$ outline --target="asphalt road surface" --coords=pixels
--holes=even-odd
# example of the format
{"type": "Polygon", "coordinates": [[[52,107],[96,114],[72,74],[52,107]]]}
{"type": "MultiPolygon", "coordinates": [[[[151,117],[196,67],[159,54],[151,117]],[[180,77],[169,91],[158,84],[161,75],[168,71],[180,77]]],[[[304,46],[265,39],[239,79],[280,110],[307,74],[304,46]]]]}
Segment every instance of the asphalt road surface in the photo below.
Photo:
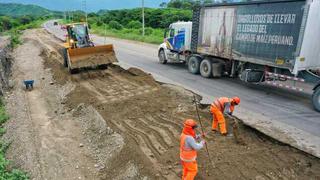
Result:
{"type": "MultiPolygon", "coordinates": [[[[318,156],[320,152],[320,114],[313,109],[311,102],[311,93],[301,93],[290,91],[268,86],[247,85],[236,79],[225,78],[215,79],[205,79],[200,76],[189,73],[185,65],[181,64],[171,64],[163,65],[158,63],[157,50],[157,46],[149,44],[107,37],[107,38],[92,35],[94,43],[98,44],[113,43],[120,65],[124,67],[137,67],[153,75],[159,81],[179,85],[195,92],[203,96],[203,102],[210,104],[216,97],[225,96],[230,97],[237,96],[241,97],[241,103],[239,107],[236,107],[235,115],[246,123],[275,138],[318,156]]],[[[60,26],[54,26],[52,20],[43,25],[50,32],[58,37],[63,38],[65,32],[61,30],[60,26]]]]}

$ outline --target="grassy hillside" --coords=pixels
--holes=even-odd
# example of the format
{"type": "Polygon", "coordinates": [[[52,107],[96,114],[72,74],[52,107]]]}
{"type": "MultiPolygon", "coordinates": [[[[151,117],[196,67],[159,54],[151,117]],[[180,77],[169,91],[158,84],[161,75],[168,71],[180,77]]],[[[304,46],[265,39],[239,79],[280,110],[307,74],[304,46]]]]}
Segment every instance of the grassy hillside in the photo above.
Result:
{"type": "Polygon", "coordinates": [[[11,3],[0,3],[0,15],[12,16],[14,17],[30,15],[35,16],[47,16],[56,14],[60,12],[57,12],[51,11],[42,7],[34,5],[27,5],[11,3]]]}

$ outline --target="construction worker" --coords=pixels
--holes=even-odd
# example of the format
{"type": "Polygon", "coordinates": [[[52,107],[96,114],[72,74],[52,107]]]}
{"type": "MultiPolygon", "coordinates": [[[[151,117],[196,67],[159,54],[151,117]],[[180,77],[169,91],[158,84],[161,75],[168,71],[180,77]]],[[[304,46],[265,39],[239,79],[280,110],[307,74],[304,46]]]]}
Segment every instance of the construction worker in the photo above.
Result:
{"type": "Polygon", "coordinates": [[[213,119],[212,125],[212,129],[213,131],[217,131],[218,125],[219,123],[220,133],[223,135],[227,135],[226,120],[225,122],[224,114],[227,115],[232,115],[235,106],[240,104],[240,98],[238,97],[229,98],[225,97],[220,97],[211,104],[210,112],[211,112],[213,119]]]}
{"type": "Polygon", "coordinates": [[[195,121],[191,119],[187,119],[184,123],[184,127],[180,138],[180,157],[183,168],[182,180],[193,180],[195,177],[198,171],[197,162],[196,160],[197,156],[197,151],[204,147],[205,141],[201,140],[199,144],[196,140],[199,140],[201,136],[200,135],[196,135],[195,129],[197,128],[197,125],[195,121]]]}

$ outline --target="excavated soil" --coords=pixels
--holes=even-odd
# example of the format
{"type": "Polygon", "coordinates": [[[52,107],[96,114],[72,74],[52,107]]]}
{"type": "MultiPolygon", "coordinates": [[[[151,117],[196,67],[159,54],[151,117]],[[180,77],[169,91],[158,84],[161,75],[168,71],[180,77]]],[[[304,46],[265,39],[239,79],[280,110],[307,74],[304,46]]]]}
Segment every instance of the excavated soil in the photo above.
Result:
{"type": "MultiPolygon", "coordinates": [[[[115,56],[115,53],[113,52],[107,52],[103,53],[97,53],[93,55],[71,56],[70,57],[74,62],[72,65],[73,68],[78,68],[91,67],[111,64],[112,63],[118,62],[115,56]]],[[[79,51],[78,49],[75,51],[79,51]]]]}
{"type": "MultiPolygon", "coordinates": [[[[180,179],[181,173],[181,167],[179,159],[179,140],[183,121],[188,118],[198,119],[193,100],[193,94],[185,89],[175,86],[157,83],[151,76],[136,68],[125,70],[116,65],[112,65],[106,70],[98,70],[84,71],[71,76],[62,64],[62,58],[59,52],[59,41],[49,34],[42,30],[34,30],[33,32],[39,38],[35,38],[43,48],[41,56],[44,60],[45,68],[49,68],[53,78],[53,83],[63,87],[68,85],[73,87],[61,102],[72,118],[76,120],[85,131],[82,135],[96,153],[99,166],[99,176],[89,176],[101,179],[180,179]],[[91,120],[91,114],[95,114],[100,121],[91,120]],[[99,133],[102,126],[105,133],[99,133]],[[104,118],[105,124],[100,120],[104,118]]],[[[278,142],[244,125],[240,122],[238,126],[238,141],[232,136],[226,137],[210,132],[211,120],[208,107],[202,105],[199,112],[207,134],[208,148],[214,165],[211,164],[204,149],[199,152],[198,162],[199,166],[199,173],[196,179],[320,179],[320,160],[312,156],[278,142]]],[[[228,129],[232,132],[234,121],[228,119],[228,129]]]]}

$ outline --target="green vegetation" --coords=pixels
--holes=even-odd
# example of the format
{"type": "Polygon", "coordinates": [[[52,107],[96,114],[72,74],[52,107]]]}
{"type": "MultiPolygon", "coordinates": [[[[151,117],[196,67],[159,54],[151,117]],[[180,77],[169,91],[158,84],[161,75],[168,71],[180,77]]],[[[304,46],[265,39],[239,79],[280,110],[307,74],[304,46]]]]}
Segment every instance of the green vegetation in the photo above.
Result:
{"type": "Polygon", "coordinates": [[[158,44],[162,42],[163,40],[163,29],[146,28],[145,31],[145,36],[142,36],[142,29],[140,28],[137,29],[133,28],[123,28],[119,30],[110,28],[110,25],[98,26],[94,24],[94,25],[91,26],[91,32],[102,36],[116,37],[119,38],[132,40],[150,43],[158,44]]]}
{"type": "Polygon", "coordinates": [[[46,20],[53,18],[62,18],[62,12],[51,11],[42,7],[34,5],[28,5],[9,3],[0,3],[0,35],[9,35],[11,38],[11,46],[16,47],[20,42],[19,38],[22,30],[40,27],[46,20]]]}
{"type": "Polygon", "coordinates": [[[61,14],[60,12],[52,11],[49,10],[39,6],[33,5],[27,5],[11,3],[0,3],[0,14],[3,15],[14,17],[27,16],[25,15],[39,16],[43,16],[41,17],[47,16],[51,16],[61,14]]]}
{"type": "MultiPolygon", "coordinates": [[[[170,2],[166,3],[161,3],[160,6],[161,7],[175,8],[182,9],[192,9],[196,6],[202,5],[202,4],[206,5],[207,4],[211,4],[215,2],[214,0],[171,0],[170,2]]],[[[228,2],[228,0],[223,0],[226,2],[228,2]]]]}
{"type": "MultiPolygon", "coordinates": [[[[158,44],[163,42],[164,29],[168,27],[171,23],[178,21],[190,21],[192,18],[192,11],[188,10],[171,8],[165,8],[161,9],[147,8],[145,10],[145,36],[142,36],[141,9],[142,8],[134,8],[136,9],[112,10],[108,11],[102,10],[97,13],[92,13],[88,14],[88,21],[91,28],[91,32],[97,34],[104,36],[104,35],[114,37],[145,42],[158,44]]],[[[78,11],[72,13],[73,15],[73,22],[80,22],[85,20],[84,12],[78,11]]],[[[69,23],[72,21],[65,21],[65,20],[61,23],[69,23]]]]}
{"type": "MultiPolygon", "coordinates": [[[[7,149],[9,145],[9,144],[1,142],[0,143],[0,180],[28,180],[29,178],[27,174],[26,173],[16,169],[8,170],[9,161],[5,159],[5,152],[7,149]]],[[[0,136],[2,136],[5,132],[3,125],[9,118],[9,117],[6,113],[3,101],[0,98],[0,136]]]]}
{"type": "MultiPolygon", "coordinates": [[[[190,21],[192,18],[192,11],[190,10],[171,8],[145,8],[145,21],[146,27],[157,28],[166,28],[172,23],[178,21],[190,21]]],[[[136,8],[134,9],[113,10],[107,11],[109,10],[102,10],[97,13],[91,13],[87,16],[95,22],[104,23],[109,24],[110,21],[116,21],[125,27],[128,26],[130,22],[135,21],[141,22],[141,12],[142,12],[141,8],[136,8]]]]}
{"type": "Polygon", "coordinates": [[[5,35],[9,35],[11,38],[11,45],[12,47],[16,47],[20,43],[20,39],[19,38],[21,34],[21,30],[22,31],[27,29],[38,28],[46,21],[51,17],[41,17],[31,16],[27,15],[29,16],[14,17],[4,16],[0,16],[0,36],[1,34],[5,35]]]}

